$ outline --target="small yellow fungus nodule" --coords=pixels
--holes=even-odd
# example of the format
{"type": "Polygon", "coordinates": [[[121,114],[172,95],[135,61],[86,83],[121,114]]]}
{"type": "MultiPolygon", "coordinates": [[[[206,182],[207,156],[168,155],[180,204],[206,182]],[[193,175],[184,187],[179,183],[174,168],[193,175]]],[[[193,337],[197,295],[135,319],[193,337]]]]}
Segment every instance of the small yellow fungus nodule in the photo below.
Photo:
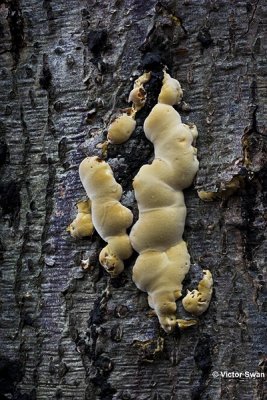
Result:
{"type": "Polygon", "coordinates": [[[141,87],[137,87],[131,90],[128,100],[128,102],[132,102],[134,105],[135,109],[139,111],[144,105],[146,100],[146,91],[141,87]]]}
{"type": "Polygon", "coordinates": [[[68,226],[67,231],[70,232],[71,236],[75,238],[82,238],[87,237],[92,235],[94,227],[93,226],[91,214],[91,205],[90,200],[86,200],[84,201],[79,201],[77,204],[77,208],[78,210],[76,218],[74,219],[72,223],[68,226]]]}
{"type": "Polygon", "coordinates": [[[133,117],[133,116],[126,114],[128,113],[123,113],[123,114],[114,120],[111,124],[108,129],[108,133],[107,137],[110,143],[115,144],[119,144],[123,143],[129,139],[129,138],[132,134],[136,126],[136,122],[133,117]]]}
{"type": "Polygon", "coordinates": [[[209,305],[211,298],[213,290],[213,281],[211,273],[209,270],[203,270],[203,276],[202,280],[198,283],[198,288],[192,291],[188,291],[186,296],[183,298],[182,303],[186,311],[196,316],[200,315],[206,311],[209,305]]]}
{"type": "Polygon", "coordinates": [[[158,102],[161,103],[171,105],[176,105],[180,103],[183,96],[183,92],[180,85],[179,81],[173,78],[165,71],[164,72],[163,85],[160,93],[158,98],[158,102]]]}
{"type": "Polygon", "coordinates": [[[201,190],[197,192],[199,197],[202,201],[209,202],[211,202],[217,199],[218,199],[219,195],[218,193],[214,192],[208,192],[201,190]]]}

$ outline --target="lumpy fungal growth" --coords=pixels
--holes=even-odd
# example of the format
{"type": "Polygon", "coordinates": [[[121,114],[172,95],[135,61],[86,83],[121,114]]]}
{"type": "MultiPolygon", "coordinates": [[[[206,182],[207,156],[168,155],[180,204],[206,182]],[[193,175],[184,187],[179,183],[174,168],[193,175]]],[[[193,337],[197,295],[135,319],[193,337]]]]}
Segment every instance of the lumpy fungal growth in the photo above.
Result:
{"type": "Polygon", "coordinates": [[[107,137],[109,142],[113,144],[119,144],[123,143],[129,139],[133,132],[136,126],[135,116],[138,111],[145,105],[146,97],[146,92],[143,85],[148,82],[151,76],[151,72],[147,72],[140,76],[134,83],[134,87],[130,93],[128,101],[132,103],[132,107],[123,111],[122,115],[118,117],[109,125],[107,137]]]}
{"type": "MultiPolygon", "coordinates": [[[[94,227],[99,234],[107,243],[100,253],[99,258],[101,264],[113,278],[124,270],[124,261],[132,255],[132,247],[139,253],[133,269],[133,280],[138,288],[148,294],[148,303],[155,312],[163,329],[169,334],[178,325],[181,329],[193,325],[198,321],[191,319],[176,319],[176,300],[181,296],[183,280],[190,267],[190,257],[183,236],[186,214],[183,190],[191,185],[198,169],[197,151],[194,145],[197,134],[196,126],[182,123],[180,115],[172,106],[181,102],[183,92],[179,83],[164,71],[162,88],[158,98],[158,102],[151,111],[144,123],[144,131],[147,138],[153,143],[155,156],[152,164],[142,166],[133,182],[135,196],[138,204],[139,218],[133,226],[129,237],[126,230],[132,225],[133,217],[132,212],[120,203],[122,188],[116,181],[109,165],[98,157],[88,157],[82,161],[79,168],[80,178],[90,200],[78,203],[78,215],[69,227],[72,236],[77,237],[88,236],[94,227]]],[[[136,126],[135,115],[144,105],[146,100],[145,83],[149,81],[151,74],[147,72],[136,80],[129,97],[132,107],[123,111],[121,115],[113,121],[108,130],[108,141],[117,144],[123,143],[129,138],[136,126]]],[[[189,291],[183,300],[184,309],[194,315],[199,315],[207,310],[212,294],[213,279],[210,271],[204,270],[202,279],[195,290],[189,291]]],[[[199,192],[204,201],[212,198],[204,192],[199,192]]]]}
{"type": "Polygon", "coordinates": [[[77,238],[82,238],[87,237],[92,235],[94,227],[93,226],[91,214],[91,205],[90,200],[86,200],[84,201],[78,201],[77,206],[78,212],[76,217],[70,225],[68,226],[67,231],[69,231],[72,237],[77,238]]]}
{"type": "Polygon", "coordinates": [[[218,194],[219,193],[213,192],[208,192],[201,190],[197,192],[199,197],[202,201],[209,202],[211,202],[215,200],[219,197],[218,194]]]}
{"type": "Polygon", "coordinates": [[[203,270],[203,276],[202,280],[198,283],[198,288],[192,291],[188,291],[187,295],[183,298],[182,303],[186,311],[192,314],[197,316],[201,314],[206,311],[209,305],[211,298],[213,290],[213,281],[212,276],[209,270],[203,270]]]}
{"type": "Polygon", "coordinates": [[[134,87],[130,93],[128,100],[128,102],[132,102],[133,103],[133,107],[135,111],[139,111],[145,104],[146,100],[146,92],[144,88],[144,84],[148,82],[150,80],[151,76],[151,72],[146,72],[137,79],[134,83],[134,87]]]}
{"type": "Polygon", "coordinates": [[[217,199],[226,200],[235,193],[235,192],[244,187],[244,177],[240,175],[235,175],[227,182],[221,182],[219,186],[216,191],[217,192],[206,191],[200,190],[197,192],[199,197],[202,201],[209,202],[213,201],[217,199]]]}
{"type": "Polygon", "coordinates": [[[165,71],[164,72],[163,85],[160,93],[158,98],[158,102],[170,105],[174,105],[179,104],[182,98],[183,94],[179,81],[173,78],[165,71]]]}
{"type": "Polygon", "coordinates": [[[79,172],[81,181],[91,202],[92,221],[95,228],[98,233],[107,244],[100,253],[99,260],[102,266],[109,272],[112,277],[116,276],[123,271],[124,267],[123,261],[131,256],[132,252],[132,248],[126,230],[131,226],[133,218],[131,211],[122,205],[119,201],[122,194],[122,188],[116,181],[109,165],[97,157],[86,157],[80,165],[79,172]]]}
{"type": "Polygon", "coordinates": [[[128,140],[131,135],[133,132],[136,126],[136,122],[134,118],[135,114],[133,110],[130,109],[131,113],[129,112],[125,112],[120,116],[114,120],[111,124],[108,129],[108,133],[107,137],[110,143],[115,144],[119,144],[123,143],[128,140]]]}
{"type": "Polygon", "coordinates": [[[167,332],[171,332],[177,324],[182,328],[195,324],[195,320],[178,320],[176,316],[176,300],[181,296],[182,282],[190,266],[190,257],[185,243],[182,238],[186,215],[183,190],[191,185],[198,169],[197,151],[192,144],[197,135],[197,131],[194,125],[189,126],[182,123],[179,113],[171,106],[181,100],[180,84],[165,73],[162,90],[159,96],[159,103],[155,105],[144,124],[145,135],[154,145],[155,158],[151,165],[144,165],[139,171],[133,182],[134,189],[139,211],[139,218],[133,227],[129,237],[133,247],[139,254],[133,269],[133,279],[139,289],[148,293],[149,306],[155,310],[162,328],[167,332]]]}

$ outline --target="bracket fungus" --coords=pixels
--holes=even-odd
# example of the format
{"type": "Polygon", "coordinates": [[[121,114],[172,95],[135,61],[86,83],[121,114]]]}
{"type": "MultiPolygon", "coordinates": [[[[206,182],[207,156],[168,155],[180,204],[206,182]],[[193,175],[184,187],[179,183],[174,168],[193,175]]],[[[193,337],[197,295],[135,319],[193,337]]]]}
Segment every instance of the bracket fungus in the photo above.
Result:
{"type": "Polygon", "coordinates": [[[172,78],[165,71],[162,89],[158,98],[158,102],[147,117],[144,124],[144,131],[147,138],[153,143],[155,156],[152,164],[142,166],[135,178],[133,184],[139,211],[139,218],[131,230],[130,239],[133,247],[139,254],[133,269],[133,280],[139,289],[148,293],[148,304],[155,310],[162,328],[169,334],[177,325],[182,328],[195,324],[196,320],[182,320],[176,318],[176,300],[181,296],[182,282],[190,266],[190,257],[183,236],[186,214],[183,190],[191,185],[198,169],[197,150],[192,145],[197,136],[197,128],[193,125],[186,125],[181,122],[181,117],[172,106],[180,102],[182,94],[179,82],[172,78]]]}
{"type": "Polygon", "coordinates": [[[77,204],[77,208],[78,210],[76,218],[74,219],[72,223],[68,226],[67,231],[70,232],[71,236],[75,238],[81,238],[91,236],[93,232],[94,227],[93,226],[91,212],[91,204],[90,200],[86,200],[84,201],[79,201],[77,204]]]}
{"type": "Polygon", "coordinates": [[[96,230],[103,240],[107,241],[107,246],[104,247],[100,253],[99,258],[100,263],[113,278],[123,271],[124,267],[123,261],[131,256],[132,252],[132,248],[126,230],[131,226],[133,219],[131,211],[122,205],[119,201],[122,194],[122,187],[116,182],[109,164],[95,156],[85,158],[81,163],[79,169],[80,178],[86,192],[91,201],[92,222],[96,230]]]}

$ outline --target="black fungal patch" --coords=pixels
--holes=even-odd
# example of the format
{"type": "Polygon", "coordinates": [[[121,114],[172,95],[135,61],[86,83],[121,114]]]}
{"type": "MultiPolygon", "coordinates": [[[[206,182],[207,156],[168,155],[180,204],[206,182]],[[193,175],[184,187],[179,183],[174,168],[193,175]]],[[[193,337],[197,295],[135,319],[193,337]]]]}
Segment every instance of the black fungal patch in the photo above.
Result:
{"type": "Polygon", "coordinates": [[[201,376],[197,385],[192,388],[191,396],[191,400],[197,400],[201,398],[208,384],[208,378],[212,368],[212,354],[213,342],[212,338],[208,335],[204,333],[199,339],[194,351],[194,358],[196,365],[201,371],[201,376]]]}
{"type": "Polygon", "coordinates": [[[92,350],[90,346],[87,341],[88,340],[82,339],[78,336],[75,341],[76,345],[76,349],[82,356],[87,355],[92,358],[94,351],[92,353],[92,350]]]}
{"type": "Polygon", "coordinates": [[[90,313],[90,317],[89,322],[90,326],[92,324],[99,325],[105,322],[104,317],[105,313],[103,309],[101,307],[101,299],[97,299],[94,303],[94,305],[93,309],[90,313]]]}
{"type": "Polygon", "coordinates": [[[47,90],[48,90],[52,80],[52,75],[49,69],[43,68],[42,76],[40,77],[39,82],[42,89],[47,90]]]}
{"type": "Polygon", "coordinates": [[[16,216],[20,209],[21,204],[20,195],[20,186],[17,182],[13,181],[9,181],[11,182],[1,184],[0,187],[0,207],[1,205],[3,215],[10,214],[13,216],[16,216]]]}
{"type": "Polygon", "coordinates": [[[162,83],[164,75],[162,70],[158,71],[152,71],[151,76],[151,78],[148,83],[144,85],[147,95],[147,97],[145,105],[141,111],[140,110],[139,116],[145,118],[150,112],[153,107],[157,104],[157,100],[162,87],[162,83]]]}
{"type": "Polygon", "coordinates": [[[105,317],[107,305],[107,303],[110,297],[105,291],[104,293],[101,297],[96,300],[95,300],[93,309],[90,313],[90,317],[88,322],[89,326],[94,325],[100,325],[105,322],[105,317]]]}
{"type": "Polygon", "coordinates": [[[170,45],[170,41],[164,33],[159,30],[153,28],[150,33],[145,43],[140,46],[139,50],[143,53],[143,57],[141,62],[144,69],[149,70],[149,69],[153,70],[158,71],[162,69],[162,65],[168,65],[168,66],[172,64],[171,58],[169,50],[170,45]]]}
{"type": "Polygon", "coordinates": [[[112,360],[105,354],[101,354],[96,360],[94,363],[94,365],[103,375],[103,373],[107,373],[112,371],[114,367],[114,364],[112,360]]]}
{"type": "Polygon", "coordinates": [[[50,20],[54,18],[54,17],[51,4],[51,0],[44,0],[43,3],[43,7],[47,12],[47,16],[49,21],[50,20]]]}
{"type": "Polygon", "coordinates": [[[190,269],[185,278],[183,282],[183,294],[185,295],[187,291],[187,290],[191,290],[196,289],[200,281],[203,277],[203,270],[201,266],[197,264],[192,264],[194,265],[191,265],[190,269]]]}
{"type": "Polygon", "coordinates": [[[128,280],[126,274],[123,272],[117,276],[113,278],[112,278],[110,282],[112,287],[117,288],[119,288],[124,287],[128,280]]]}
{"type": "Polygon", "coordinates": [[[25,311],[21,313],[21,322],[20,320],[21,326],[34,326],[35,322],[33,318],[25,311]]]}
{"type": "Polygon", "coordinates": [[[3,39],[4,35],[4,27],[2,23],[0,23],[0,37],[2,37],[3,39]]]}
{"type": "Polygon", "coordinates": [[[39,80],[39,83],[42,89],[47,90],[50,88],[52,81],[52,74],[50,70],[46,55],[44,55],[43,62],[43,67],[41,76],[39,80]]]}
{"type": "Polygon", "coordinates": [[[9,157],[9,152],[7,144],[4,140],[0,140],[0,167],[1,167],[8,161],[9,157]]]}
{"type": "MultiPolygon", "coordinates": [[[[1,240],[0,238],[0,262],[3,262],[4,258],[4,253],[6,250],[6,249],[1,240]]],[[[2,270],[0,273],[0,278],[2,278],[2,270]]]]}
{"type": "Polygon", "coordinates": [[[209,373],[212,367],[212,361],[211,348],[212,340],[208,334],[201,336],[195,348],[194,355],[194,359],[196,364],[198,368],[202,370],[203,373],[209,373]]]}
{"type": "MultiPolygon", "coordinates": [[[[14,393],[14,388],[17,382],[21,380],[23,376],[22,367],[21,363],[17,360],[11,361],[13,360],[8,360],[7,358],[1,357],[0,360],[0,398],[7,399],[3,394],[14,393]]],[[[12,400],[16,397],[12,396],[12,400]]]]}
{"type": "Polygon", "coordinates": [[[208,28],[202,28],[204,29],[200,30],[197,36],[197,39],[205,49],[206,49],[212,45],[213,44],[213,40],[210,33],[208,28]]]}
{"type": "Polygon", "coordinates": [[[36,391],[34,388],[29,394],[25,393],[22,394],[21,392],[16,390],[12,398],[12,400],[35,400],[37,399],[36,395],[36,391]]]}
{"type": "MultiPolygon", "coordinates": [[[[265,225],[260,221],[264,220],[264,209],[267,202],[267,166],[265,154],[267,150],[266,137],[259,129],[257,121],[257,113],[258,109],[257,105],[253,111],[251,122],[251,126],[246,129],[242,140],[244,157],[248,159],[249,163],[254,166],[254,168],[258,170],[251,175],[248,168],[247,174],[243,173],[244,178],[244,186],[241,192],[241,202],[242,218],[244,222],[243,232],[244,240],[244,256],[250,270],[257,272],[258,268],[254,260],[254,255],[255,247],[260,247],[265,239],[265,225]]],[[[251,90],[251,95],[253,103],[257,101],[257,90],[256,83],[252,81],[251,90]]]]}
{"type": "Polygon", "coordinates": [[[96,58],[100,55],[101,51],[105,49],[107,42],[107,31],[105,30],[92,30],[88,33],[87,40],[87,44],[89,49],[96,58]]]}
{"type": "Polygon", "coordinates": [[[112,387],[110,383],[106,382],[107,377],[97,374],[97,376],[93,378],[92,378],[91,382],[96,386],[100,388],[101,392],[100,390],[99,399],[102,400],[112,400],[117,391],[116,389],[112,387]]]}
{"type": "Polygon", "coordinates": [[[66,156],[68,149],[68,141],[66,137],[64,137],[59,141],[58,146],[58,155],[60,162],[63,166],[63,168],[66,164],[66,156]]]}
{"type": "Polygon", "coordinates": [[[126,390],[126,392],[124,389],[123,391],[119,393],[118,398],[118,399],[123,400],[132,400],[133,398],[130,393],[130,392],[126,390]]]}
{"type": "Polygon", "coordinates": [[[173,60],[177,55],[176,51],[180,41],[187,36],[186,30],[182,24],[180,18],[174,16],[172,12],[168,11],[167,7],[160,2],[157,2],[156,9],[157,18],[152,28],[148,33],[146,38],[139,48],[139,49],[144,55],[144,59],[145,69],[151,65],[153,66],[159,62],[170,67],[173,63],[173,60]],[[157,60],[159,54],[161,61],[157,60]]]}
{"type": "Polygon", "coordinates": [[[90,381],[93,385],[99,389],[99,399],[108,400],[112,400],[114,394],[118,391],[107,381],[114,366],[113,361],[109,358],[107,354],[102,354],[97,358],[96,358],[93,364],[95,368],[95,374],[91,377],[90,381]]]}
{"type": "Polygon", "coordinates": [[[117,393],[117,390],[111,386],[111,384],[107,381],[114,367],[113,361],[109,358],[108,354],[102,353],[98,357],[94,357],[93,365],[95,369],[95,374],[90,379],[90,381],[94,386],[98,388],[99,392],[99,399],[106,400],[112,400],[115,393],[117,393]]]}
{"type": "Polygon", "coordinates": [[[9,7],[7,19],[9,26],[11,38],[11,53],[13,57],[14,63],[15,68],[20,60],[20,53],[25,44],[24,41],[24,21],[21,9],[19,0],[13,0],[9,2],[9,7]]]}
{"type": "Polygon", "coordinates": [[[127,306],[125,305],[118,305],[115,307],[114,314],[117,318],[124,318],[129,314],[129,310],[127,306]]]}
{"type": "Polygon", "coordinates": [[[138,349],[138,356],[139,354],[138,360],[140,364],[144,363],[148,363],[150,364],[163,357],[164,357],[164,339],[160,337],[156,338],[158,339],[153,339],[142,342],[143,341],[137,341],[137,340],[133,342],[133,346],[138,349]]]}
{"type": "Polygon", "coordinates": [[[112,339],[115,342],[120,342],[122,339],[123,334],[123,330],[120,324],[117,324],[113,326],[110,332],[111,341],[112,339]]]}
{"type": "Polygon", "coordinates": [[[144,54],[141,60],[141,68],[147,71],[161,71],[164,65],[165,64],[163,55],[158,51],[153,51],[155,52],[148,52],[144,54]]]}
{"type": "MultiPolygon", "coordinates": [[[[132,149],[133,149],[130,153],[126,153],[127,155],[127,165],[125,162],[122,169],[121,165],[116,172],[115,170],[114,173],[115,177],[118,183],[120,183],[123,188],[132,190],[131,183],[141,166],[145,163],[152,157],[153,153],[153,146],[146,138],[142,136],[143,134],[142,128],[138,126],[135,131],[131,139],[133,142],[132,149]],[[140,152],[136,149],[143,149],[140,152]],[[139,157],[136,156],[137,152],[139,157]]],[[[118,153],[118,146],[110,144],[108,147],[108,158],[113,158],[117,157],[118,153]]],[[[125,154],[125,152],[129,143],[127,142],[120,145],[121,154],[125,154]]],[[[141,115],[137,117],[138,123],[143,124],[144,119],[141,119],[141,115]]],[[[138,113],[141,114],[143,110],[138,113]]]]}
{"type": "Polygon", "coordinates": [[[59,388],[57,388],[55,393],[55,397],[56,399],[60,399],[63,398],[63,393],[61,389],[59,388]]]}
{"type": "Polygon", "coordinates": [[[241,193],[241,197],[242,217],[244,221],[244,247],[245,257],[248,263],[250,269],[257,271],[258,268],[254,260],[254,253],[255,247],[259,246],[263,243],[265,239],[264,231],[264,227],[257,223],[258,218],[260,220],[261,211],[257,207],[257,200],[260,191],[262,194],[262,201],[263,205],[267,203],[267,165],[259,171],[260,172],[255,173],[253,179],[246,178],[245,183],[245,187],[241,193]]]}
{"type": "Polygon", "coordinates": [[[48,27],[50,33],[53,34],[57,31],[56,30],[57,26],[55,17],[52,6],[53,2],[52,0],[43,0],[43,7],[46,11],[47,15],[48,27]]]}

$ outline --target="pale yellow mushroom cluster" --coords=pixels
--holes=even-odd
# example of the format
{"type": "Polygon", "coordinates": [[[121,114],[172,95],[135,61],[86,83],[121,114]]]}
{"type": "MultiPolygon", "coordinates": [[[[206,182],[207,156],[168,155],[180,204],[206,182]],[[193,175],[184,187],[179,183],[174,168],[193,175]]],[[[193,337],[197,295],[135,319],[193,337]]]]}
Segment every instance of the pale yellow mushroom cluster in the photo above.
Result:
{"type": "Polygon", "coordinates": [[[112,277],[116,276],[122,272],[124,268],[124,260],[130,257],[132,253],[132,248],[126,230],[132,225],[133,217],[131,211],[122,205],[119,201],[122,194],[122,187],[116,182],[109,164],[95,156],[85,158],[80,165],[79,170],[80,178],[86,192],[91,202],[92,221],[96,230],[103,240],[107,242],[107,246],[104,247],[100,253],[99,258],[100,263],[109,273],[112,277]]]}
{"type": "MultiPolygon", "coordinates": [[[[134,190],[139,212],[139,217],[128,237],[127,230],[132,224],[133,218],[132,212],[121,204],[122,188],[116,181],[109,164],[95,156],[85,158],[80,165],[79,171],[81,181],[90,200],[78,204],[78,214],[69,229],[73,237],[82,237],[90,235],[94,226],[99,235],[107,244],[100,253],[99,258],[101,264],[113,278],[124,270],[124,261],[132,255],[132,248],[139,254],[133,268],[133,280],[138,288],[148,294],[149,305],[155,312],[163,329],[170,334],[177,325],[183,329],[196,323],[194,319],[189,320],[177,319],[176,312],[176,300],[182,295],[182,282],[190,267],[190,257],[183,236],[186,214],[183,190],[191,185],[198,169],[197,151],[194,145],[197,134],[196,126],[183,124],[180,116],[173,106],[180,103],[183,93],[179,82],[164,71],[162,88],[157,102],[144,122],[144,131],[147,138],[153,143],[155,156],[152,164],[142,166],[133,182],[134,190]]],[[[109,127],[108,134],[109,141],[118,144],[128,140],[135,127],[135,113],[145,105],[146,95],[143,85],[151,78],[151,73],[146,73],[136,80],[129,97],[132,107],[115,120],[109,127]]],[[[189,291],[183,300],[184,309],[194,315],[199,315],[207,310],[212,294],[212,276],[209,270],[204,270],[202,279],[195,290],[189,291]]]]}
{"type": "MultiPolygon", "coordinates": [[[[182,92],[178,82],[165,73],[162,89],[158,101],[145,121],[144,126],[145,135],[154,145],[155,157],[151,165],[144,165],[139,171],[133,182],[134,189],[139,211],[139,218],[131,230],[130,239],[133,247],[139,254],[133,269],[133,280],[139,289],[148,293],[149,306],[155,310],[162,328],[167,332],[171,332],[177,324],[182,328],[194,324],[195,320],[177,320],[176,313],[176,300],[181,296],[182,282],[190,266],[190,256],[182,236],[184,231],[186,212],[183,190],[191,185],[198,169],[197,150],[192,144],[197,135],[196,126],[182,124],[179,113],[171,106],[181,101],[182,92]]],[[[200,306],[191,304],[190,313],[199,315],[200,306]]]]}
{"type": "Polygon", "coordinates": [[[128,101],[132,103],[132,107],[127,109],[109,125],[107,137],[109,142],[113,144],[119,144],[123,143],[129,139],[135,129],[136,125],[135,117],[136,113],[145,105],[146,97],[146,92],[144,88],[144,84],[148,82],[152,74],[148,72],[140,76],[134,83],[134,87],[130,93],[128,101]]]}

